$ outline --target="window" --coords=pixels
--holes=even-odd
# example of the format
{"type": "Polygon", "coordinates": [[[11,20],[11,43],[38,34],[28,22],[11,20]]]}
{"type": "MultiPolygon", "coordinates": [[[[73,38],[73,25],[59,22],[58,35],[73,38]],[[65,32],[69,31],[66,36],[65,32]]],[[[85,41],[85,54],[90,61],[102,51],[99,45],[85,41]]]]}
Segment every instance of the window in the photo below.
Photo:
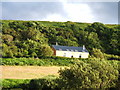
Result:
{"type": "Polygon", "coordinates": [[[63,56],[66,57],[66,53],[65,52],[63,56]]]}
{"type": "Polygon", "coordinates": [[[68,51],[69,51],[69,49],[65,49],[68,51]]]}
{"type": "Polygon", "coordinates": [[[73,55],[70,57],[73,58],[73,55]]]}
{"type": "Polygon", "coordinates": [[[82,52],[85,52],[85,50],[82,50],[82,52]]]}
{"type": "Polygon", "coordinates": [[[59,48],[59,51],[61,51],[63,50],[59,48]]]}
{"type": "Polygon", "coordinates": [[[71,51],[73,51],[72,48],[71,51]]]}
{"type": "Polygon", "coordinates": [[[81,54],[80,53],[79,58],[81,58],[81,54]]]}
{"type": "Polygon", "coordinates": [[[78,52],[78,50],[75,50],[75,52],[78,52]]]}

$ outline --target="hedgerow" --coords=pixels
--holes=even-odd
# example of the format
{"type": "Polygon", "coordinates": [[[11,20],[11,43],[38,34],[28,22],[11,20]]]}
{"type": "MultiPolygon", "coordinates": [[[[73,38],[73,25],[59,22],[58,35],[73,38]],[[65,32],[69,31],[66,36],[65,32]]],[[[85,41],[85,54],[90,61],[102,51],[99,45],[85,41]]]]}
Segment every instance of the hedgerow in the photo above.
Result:
{"type": "Polygon", "coordinates": [[[13,65],[26,66],[24,65],[28,66],[26,65],[35,66],[54,66],[52,65],[61,66],[67,66],[74,63],[74,59],[66,58],[59,58],[55,57],[57,58],[53,57],[55,58],[43,58],[39,59],[35,58],[4,58],[2,59],[2,63],[0,64],[5,65],[13,65]]]}
{"type": "MultiPolygon", "coordinates": [[[[100,60],[100,58],[96,58],[94,57],[85,59],[79,58],[78,59],[74,58],[60,57],[53,56],[49,56],[47,57],[33,58],[2,58],[1,63],[1,65],[13,65],[26,66],[24,65],[29,66],[29,65],[32,66],[54,66],[52,65],[57,66],[68,66],[74,64],[76,62],[78,61],[76,60],[85,61],[83,62],[88,62],[92,60],[100,60]]],[[[110,57],[114,57],[114,55],[105,55],[106,58],[103,59],[108,59],[111,63],[115,63],[119,62],[120,57],[119,56],[115,56],[118,57],[113,59],[115,60],[110,60],[110,57]]]]}

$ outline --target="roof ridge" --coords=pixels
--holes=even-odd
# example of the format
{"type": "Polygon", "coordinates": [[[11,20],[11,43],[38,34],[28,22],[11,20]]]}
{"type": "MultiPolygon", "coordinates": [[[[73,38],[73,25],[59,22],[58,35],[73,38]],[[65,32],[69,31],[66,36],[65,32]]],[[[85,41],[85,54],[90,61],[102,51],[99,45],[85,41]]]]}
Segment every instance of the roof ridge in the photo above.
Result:
{"type": "MultiPolygon", "coordinates": [[[[70,46],[66,46],[56,45],[52,45],[54,49],[59,50],[66,51],[70,50],[68,51],[76,51],[83,52],[83,47],[78,47],[70,46]]],[[[86,48],[85,48],[84,52],[88,52],[86,48]]]]}
{"type": "MultiPolygon", "coordinates": [[[[62,46],[64,47],[76,47],[78,46],[62,46]]],[[[61,46],[63,45],[54,45],[55,46],[61,46]]],[[[81,47],[82,47],[82,46],[81,45],[81,47]]],[[[53,45],[52,45],[52,46],[53,46],[53,45]]]]}

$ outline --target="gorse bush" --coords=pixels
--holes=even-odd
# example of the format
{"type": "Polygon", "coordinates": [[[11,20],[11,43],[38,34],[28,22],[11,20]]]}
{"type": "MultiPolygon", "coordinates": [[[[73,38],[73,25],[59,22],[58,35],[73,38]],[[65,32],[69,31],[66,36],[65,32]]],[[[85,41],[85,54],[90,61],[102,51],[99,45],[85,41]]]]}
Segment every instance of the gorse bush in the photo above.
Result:
{"type": "Polygon", "coordinates": [[[65,70],[61,70],[59,71],[60,75],[61,82],[60,85],[63,89],[72,90],[79,90],[81,88],[96,88],[101,89],[106,88],[115,87],[116,82],[118,78],[118,70],[115,68],[114,68],[112,64],[105,60],[92,60],[87,63],[86,63],[82,61],[80,61],[78,62],[69,69],[67,67],[65,70]]]}

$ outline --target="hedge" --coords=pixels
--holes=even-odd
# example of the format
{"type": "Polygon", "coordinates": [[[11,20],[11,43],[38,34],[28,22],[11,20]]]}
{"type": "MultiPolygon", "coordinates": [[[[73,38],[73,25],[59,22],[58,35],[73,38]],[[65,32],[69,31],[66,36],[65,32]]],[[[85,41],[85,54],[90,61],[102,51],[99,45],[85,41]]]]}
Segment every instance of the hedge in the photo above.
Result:
{"type": "Polygon", "coordinates": [[[26,65],[33,66],[54,66],[52,65],[57,66],[67,66],[74,63],[75,60],[74,59],[66,58],[43,58],[39,59],[33,58],[3,58],[1,64],[2,65],[13,65],[26,66],[24,65],[28,66],[26,65]]]}

